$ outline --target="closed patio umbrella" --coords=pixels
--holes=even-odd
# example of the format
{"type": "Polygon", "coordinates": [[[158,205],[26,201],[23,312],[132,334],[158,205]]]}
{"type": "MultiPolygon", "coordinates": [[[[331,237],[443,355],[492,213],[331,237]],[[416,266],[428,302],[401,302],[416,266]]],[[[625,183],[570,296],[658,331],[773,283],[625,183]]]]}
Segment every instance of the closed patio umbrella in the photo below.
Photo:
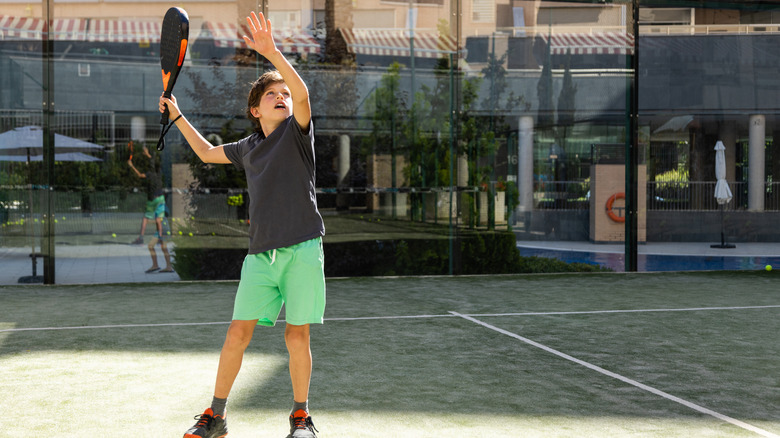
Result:
{"type": "Polygon", "coordinates": [[[715,160],[716,166],[715,170],[716,175],[715,198],[720,207],[721,217],[721,243],[711,245],[712,248],[735,248],[735,245],[725,243],[725,230],[723,214],[724,206],[732,200],[732,193],[726,180],[726,176],[725,147],[721,141],[718,141],[715,146],[716,155],[715,160]]]}

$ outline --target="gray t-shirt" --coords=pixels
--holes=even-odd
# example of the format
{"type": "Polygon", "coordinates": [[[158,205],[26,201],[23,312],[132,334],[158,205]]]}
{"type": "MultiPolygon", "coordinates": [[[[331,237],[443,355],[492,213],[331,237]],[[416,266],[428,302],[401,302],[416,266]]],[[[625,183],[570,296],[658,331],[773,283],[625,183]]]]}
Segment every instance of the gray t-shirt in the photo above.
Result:
{"type": "Polygon", "coordinates": [[[274,131],[267,138],[257,132],[234,143],[224,144],[224,152],[229,160],[246,174],[250,201],[249,209],[250,225],[249,254],[256,254],[297,244],[324,235],[324,224],[317,207],[315,183],[314,129],[312,122],[305,133],[291,115],[274,131]]]}

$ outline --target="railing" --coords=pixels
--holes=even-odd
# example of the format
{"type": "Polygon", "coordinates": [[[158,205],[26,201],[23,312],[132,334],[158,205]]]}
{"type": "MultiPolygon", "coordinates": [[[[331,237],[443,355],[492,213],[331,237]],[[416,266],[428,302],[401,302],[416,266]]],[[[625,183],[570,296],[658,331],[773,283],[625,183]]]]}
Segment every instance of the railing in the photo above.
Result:
{"type": "MultiPolygon", "coordinates": [[[[647,188],[648,210],[665,211],[701,211],[718,210],[720,206],[714,196],[716,182],[647,182],[647,188]]],[[[746,183],[731,182],[729,186],[733,197],[729,203],[725,204],[727,209],[738,209],[746,207],[747,202],[746,183]]]]}
{"type": "MultiPolygon", "coordinates": [[[[648,209],[662,211],[679,211],[718,210],[720,206],[714,196],[716,182],[647,182],[648,196],[648,209]]],[[[731,201],[724,205],[726,209],[733,210],[748,209],[748,184],[744,182],[728,182],[733,196],[731,201]]],[[[780,210],[780,182],[765,183],[764,210],[775,211],[780,210]]]]}
{"type": "Polygon", "coordinates": [[[543,210],[584,210],[589,209],[590,187],[588,182],[578,181],[537,181],[534,185],[534,202],[535,208],[543,210]]]}
{"type": "MultiPolygon", "coordinates": [[[[671,35],[694,35],[757,34],[776,33],[780,32],[780,25],[768,23],[769,24],[705,24],[701,25],[679,24],[664,25],[648,24],[639,24],[640,36],[671,35]]],[[[543,26],[505,27],[498,28],[494,31],[487,31],[483,29],[474,29],[473,33],[467,36],[488,36],[498,33],[509,35],[539,36],[545,36],[549,34],[574,33],[586,35],[595,35],[605,33],[624,33],[628,30],[626,26],[559,25],[551,26],[543,26]]]]}
{"type": "MultiPolygon", "coordinates": [[[[654,211],[710,211],[719,210],[720,206],[714,196],[716,183],[712,181],[705,182],[647,182],[646,186],[647,194],[647,209],[654,211]]],[[[590,188],[588,182],[574,181],[545,181],[535,183],[534,192],[535,208],[543,210],[578,210],[590,208],[590,188]]],[[[727,210],[744,210],[748,208],[748,184],[743,182],[730,182],[729,186],[732,193],[732,200],[724,205],[727,210]]],[[[780,182],[774,182],[765,184],[765,200],[764,210],[773,211],[780,211],[780,182]]]]}

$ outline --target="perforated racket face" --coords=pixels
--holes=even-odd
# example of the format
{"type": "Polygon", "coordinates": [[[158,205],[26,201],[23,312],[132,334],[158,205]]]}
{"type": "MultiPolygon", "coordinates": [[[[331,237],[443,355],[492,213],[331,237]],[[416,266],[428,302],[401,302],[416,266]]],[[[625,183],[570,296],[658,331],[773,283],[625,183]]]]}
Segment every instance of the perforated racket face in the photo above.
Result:
{"type": "Polygon", "coordinates": [[[188,15],[183,9],[176,7],[172,7],[167,11],[162,24],[160,46],[160,57],[164,95],[170,97],[175,83],[180,71],[185,58],[188,41],[189,23],[188,15]]]}

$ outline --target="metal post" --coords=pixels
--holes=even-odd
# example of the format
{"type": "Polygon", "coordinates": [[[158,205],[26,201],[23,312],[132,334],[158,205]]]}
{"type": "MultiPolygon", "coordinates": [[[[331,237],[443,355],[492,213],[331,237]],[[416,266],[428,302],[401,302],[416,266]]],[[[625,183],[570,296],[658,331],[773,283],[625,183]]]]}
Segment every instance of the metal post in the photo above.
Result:
{"type": "Polygon", "coordinates": [[[53,20],[53,9],[52,0],[46,0],[42,3],[44,7],[43,18],[45,25],[42,40],[42,66],[43,100],[42,104],[43,116],[43,161],[46,177],[44,217],[42,251],[44,255],[44,284],[55,284],[55,233],[53,207],[53,190],[55,178],[54,171],[55,154],[54,133],[52,126],[54,115],[54,95],[53,40],[50,33],[53,20]]]}
{"type": "Polygon", "coordinates": [[[637,178],[638,156],[638,119],[639,55],[638,49],[639,45],[639,0],[632,0],[632,31],[634,38],[633,53],[630,57],[632,74],[629,85],[628,102],[627,108],[629,108],[628,126],[626,138],[626,160],[625,183],[626,195],[625,248],[625,272],[637,272],[638,244],[637,234],[638,228],[638,187],[637,178]]]}

